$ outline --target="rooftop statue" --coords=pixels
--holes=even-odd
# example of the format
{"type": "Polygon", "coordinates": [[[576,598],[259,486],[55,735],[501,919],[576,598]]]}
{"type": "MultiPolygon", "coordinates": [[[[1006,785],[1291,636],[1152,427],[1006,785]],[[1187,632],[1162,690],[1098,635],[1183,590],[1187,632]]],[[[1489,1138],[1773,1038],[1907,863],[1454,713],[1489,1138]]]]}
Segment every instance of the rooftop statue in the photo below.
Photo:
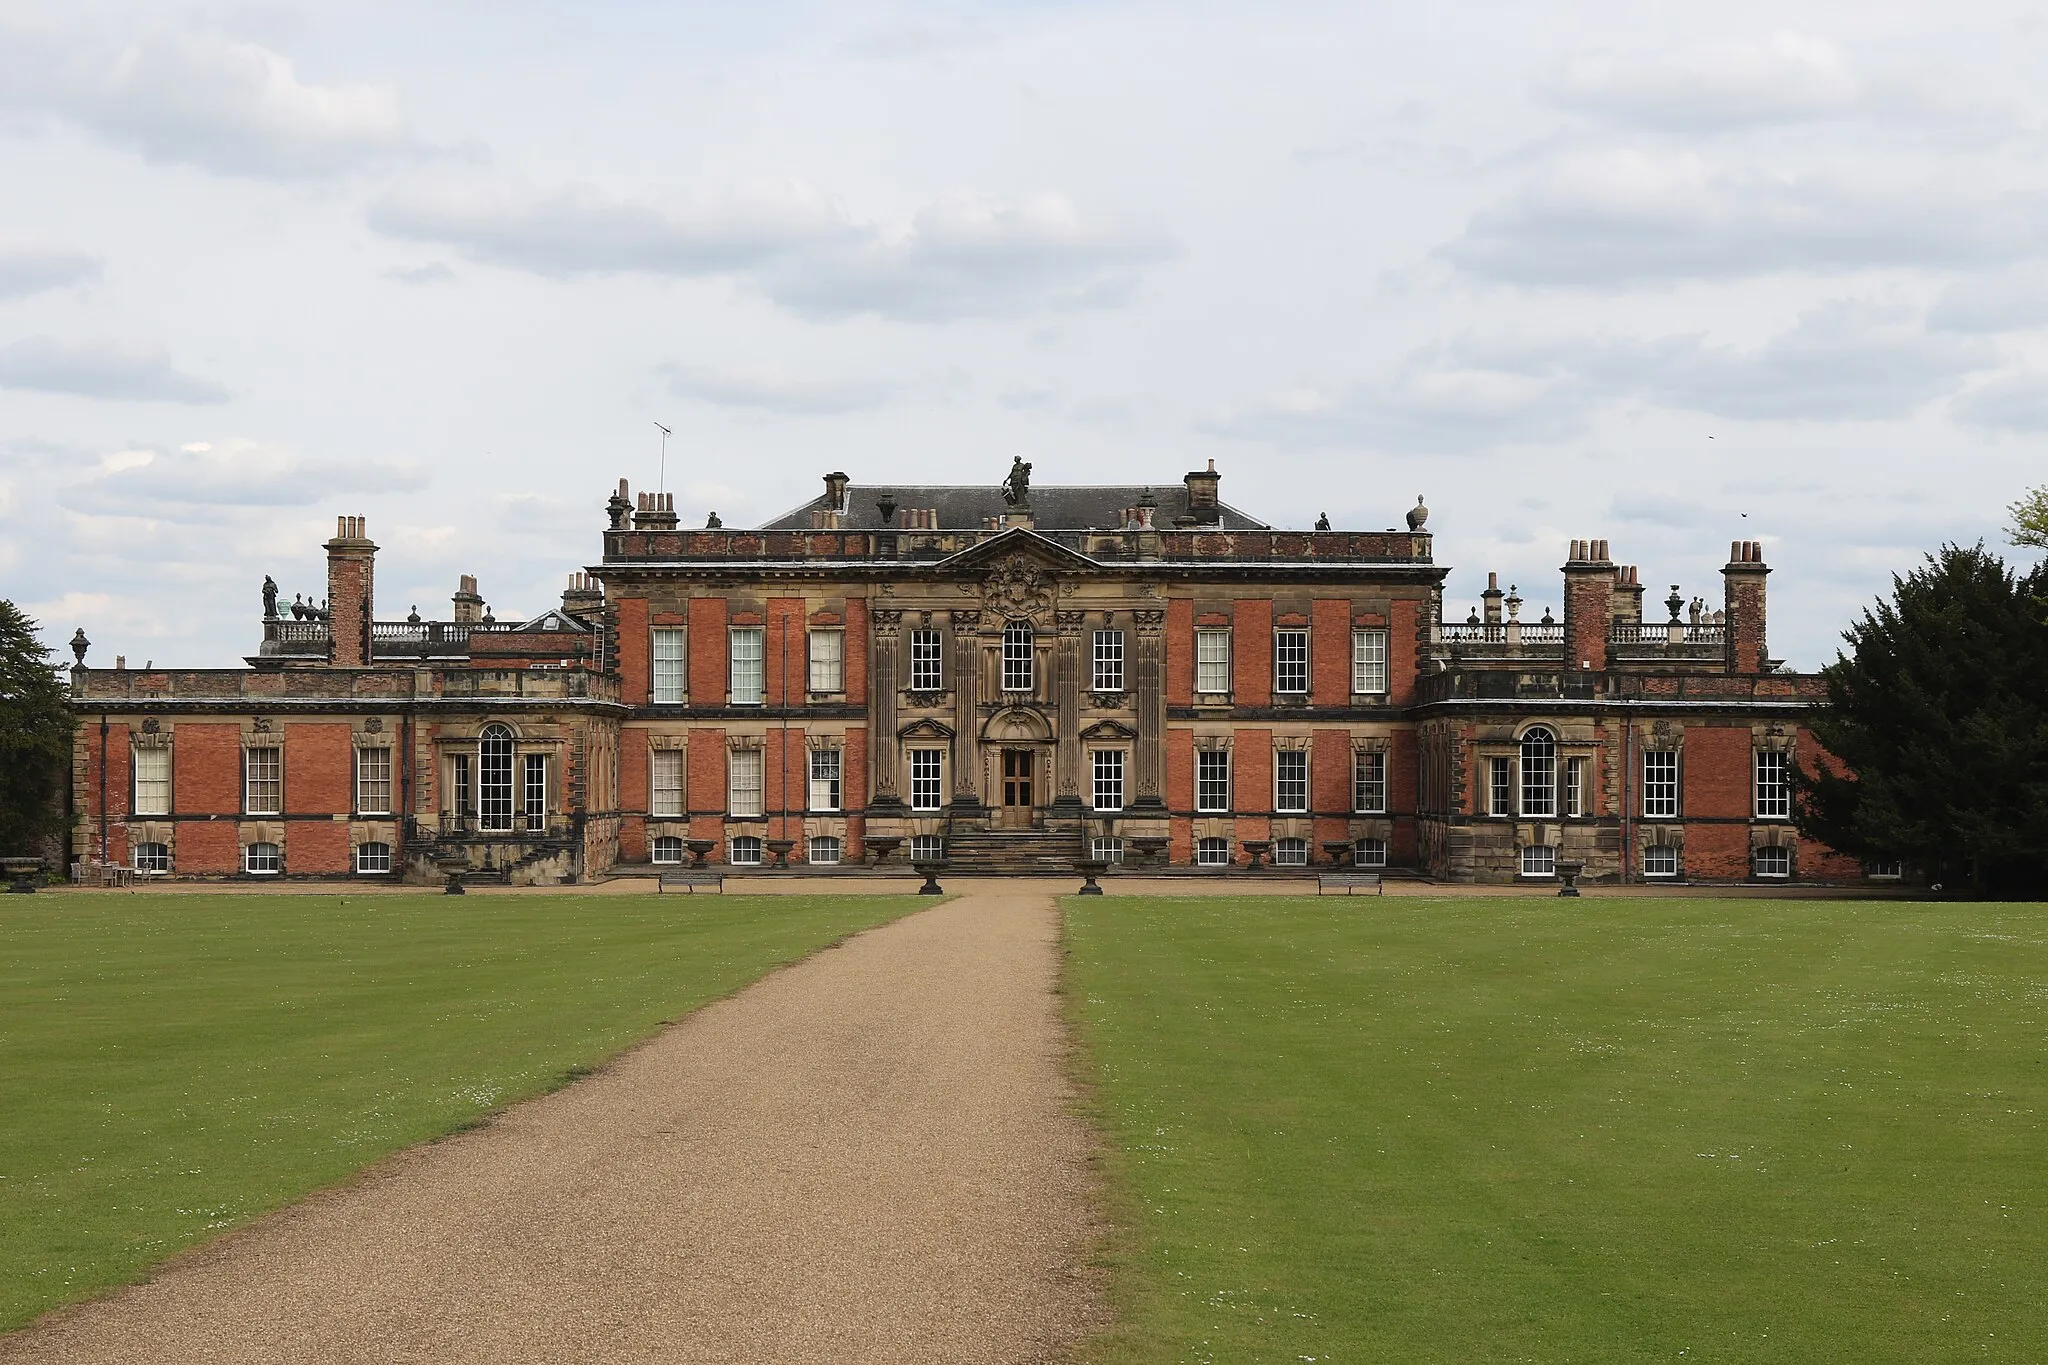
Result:
{"type": "Polygon", "coordinates": [[[278,588],[271,576],[266,575],[263,581],[262,589],[263,613],[265,619],[275,619],[277,615],[277,606],[278,588]]]}
{"type": "Polygon", "coordinates": [[[1013,457],[1013,465],[1002,486],[1004,500],[1010,507],[1021,507],[1027,503],[1032,464],[1019,457],[1013,457]]]}

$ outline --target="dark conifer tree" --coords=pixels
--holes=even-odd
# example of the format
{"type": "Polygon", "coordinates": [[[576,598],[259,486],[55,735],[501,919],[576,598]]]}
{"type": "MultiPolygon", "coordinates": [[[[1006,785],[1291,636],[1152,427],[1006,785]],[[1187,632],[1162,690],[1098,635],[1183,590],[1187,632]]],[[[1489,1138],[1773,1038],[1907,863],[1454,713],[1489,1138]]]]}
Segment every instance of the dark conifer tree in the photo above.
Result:
{"type": "Polygon", "coordinates": [[[71,759],[74,720],[67,701],[67,689],[37,633],[37,624],[6,599],[0,599],[0,853],[29,854],[40,852],[46,838],[66,828],[62,794],[71,759]]]}
{"type": "Polygon", "coordinates": [[[1797,817],[1802,833],[1869,860],[1903,859],[1935,881],[1969,886],[1981,894],[2036,897],[2048,894],[2048,631],[2037,602],[2048,593],[2048,564],[2021,577],[1982,546],[1949,546],[1895,585],[1891,601],[1880,601],[1844,634],[1851,649],[1823,671],[1829,698],[1810,723],[1815,736],[1846,768],[1839,772],[1817,765],[1796,773],[1797,817]]]}

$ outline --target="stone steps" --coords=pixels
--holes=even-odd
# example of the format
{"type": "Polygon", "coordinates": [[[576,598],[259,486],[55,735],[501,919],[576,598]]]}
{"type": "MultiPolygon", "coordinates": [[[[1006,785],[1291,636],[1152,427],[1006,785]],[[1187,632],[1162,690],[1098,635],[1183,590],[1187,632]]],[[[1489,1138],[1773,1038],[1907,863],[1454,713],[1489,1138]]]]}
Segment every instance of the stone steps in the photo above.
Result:
{"type": "Polygon", "coordinates": [[[946,853],[950,871],[966,875],[1073,876],[1075,861],[1085,855],[1082,835],[1069,831],[1031,830],[955,832],[949,839],[946,853]]]}

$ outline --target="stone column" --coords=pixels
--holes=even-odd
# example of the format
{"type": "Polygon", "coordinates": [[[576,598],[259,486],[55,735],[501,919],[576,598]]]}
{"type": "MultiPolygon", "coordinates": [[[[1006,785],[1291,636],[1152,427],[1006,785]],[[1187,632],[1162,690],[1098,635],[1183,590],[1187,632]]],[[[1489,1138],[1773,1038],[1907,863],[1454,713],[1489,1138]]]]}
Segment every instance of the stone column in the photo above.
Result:
{"type": "Polygon", "coordinates": [[[1088,665],[1081,655],[1085,612],[1063,610],[1056,613],[1057,640],[1055,652],[1054,695],[1056,710],[1055,796],[1052,813],[1056,818],[1079,821],[1085,813],[1080,791],[1082,757],[1079,744],[1079,694],[1088,665]]]}
{"type": "Polygon", "coordinates": [[[977,708],[981,669],[980,611],[968,609],[951,612],[954,649],[952,682],[955,700],[955,739],[953,747],[952,808],[960,814],[979,814],[983,805],[979,795],[981,768],[977,708]]]}
{"type": "Polygon", "coordinates": [[[899,661],[901,609],[871,607],[870,616],[873,649],[869,677],[870,709],[875,721],[872,726],[869,807],[871,811],[900,808],[903,804],[898,788],[898,776],[901,766],[898,733],[899,661]]]}
{"type": "Polygon", "coordinates": [[[1167,613],[1162,609],[1142,609],[1133,613],[1137,637],[1132,668],[1138,737],[1135,756],[1137,795],[1130,808],[1150,814],[1165,814],[1163,787],[1165,721],[1163,624],[1167,613]]]}

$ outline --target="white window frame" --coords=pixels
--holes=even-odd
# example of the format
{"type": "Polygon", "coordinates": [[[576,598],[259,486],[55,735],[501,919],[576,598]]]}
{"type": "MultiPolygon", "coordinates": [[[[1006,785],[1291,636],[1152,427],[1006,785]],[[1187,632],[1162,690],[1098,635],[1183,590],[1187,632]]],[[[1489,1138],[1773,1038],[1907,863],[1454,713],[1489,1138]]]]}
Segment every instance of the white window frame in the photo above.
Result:
{"type": "Polygon", "coordinates": [[[549,811],[548,756],[543,753],[527,753],[519,757],[519,811],[526,819],[528,829],[545,828],[549,811]]]}
{"type": "Polygon", "coordinates": [[[144,816],[168,816],[171,812],[172,786],[171,750],[166,746],[136,747],[133,751],[133,793],[132,814],[144,816]]]}
{"type": "Polygon", "coordinates": [[[1120,749],[1096,749],[1091,756],[1093,809],[1099,812],[1117,812],[1124,809],[1125,779],[1127,764],[1127,751],[1120,749]]]}
{"type": "Polygon", "coordinates": [[[1520,812],[1524,817],[1556,818],[1558,806],[1558,753],[1556,732],[1545,726],[1532,726],[1522,737],[1518,751],[1520,812]]]}
{"type": "Polygon", "coordinates": [[[839,865],[843,860],[844,845],[841,838],[835,835],[812,835],[806,839],[806,863],[813,865],[839,865]],[[826,851],[829,844],[830,857],[820,856],[826,851]]]}
{"type": "Polygon", "coordinates": [[[1354,841],[1352,852],[1354,867],[1382,868],[1387,865],[1387,845],[1384,839],[1373,837],[1363,837],[1354,841]]]}
{"type": "Polygon", "coordinates": [[[1228,839],[1212,836],[1196,839],[1195,860],[1197,866],[1231,866],[1230,844],[1228,839]]]}
{"type": "Polygon", "coordinates": [[[765,844],[760,836],[744,834],[733,835],[728,846],[728,862],[735,866],[760,866],[763,860],[765,844]]]}
{"type": "Polygon", "coordinates": [[[1355,814],[1384,814],[1387,809],[1387,755],[1384,749],[1355,749],[1353,753],[1352,808],[1355,814]]]}
{"type": "Polygon", "coordinates": [[[1758,846],[1752,850],[1752,863],[1754,875],[1759,878],[1776,880],[1791,878],[1793,870],[1793,851],[1790,847],[1773,845],[1769,846],[1758,846]],[[1767,855],[1772,862],[1783,862],[1783,871],[1767,871],[1764,867],[1767,855]]]}
{"type": "Polygon", "coordinates": [[[1642,816],[1651,819],[1673,819],[1679,816],[1679,751],[1675,749],[1662,750],[1647,750],[1643,752],[1642,801],[1642,816]]]}
{"type": "Polygon", "coordinates": [[[657,749],[650,752],[649,815],[656,818],[683,818],[687,813],[687,751],[679,749],[657,749]]]}
{"type": "Polygon", "coordinates": [[[1231,663],[1231,631],[1227,628],[1203,628],[1195,631],[1195,691],[1203,696],[1227,696],[1232,692],[1231,663]]]}
{"type": "Polygon", "coordinates": [[[914,748],[907,751],[908,775],[912,810],[930,812],[942,809],[944,801],[945,750],[937,748],[914,748]]]}
{"type": "Polygon", "coordinates": [[[160,841],[151,840],[137,842],[130,850],[131,865],[135,871],[144,875],[161,875],[170,872],[171,863],[168,845],[160,841]],[[145,863],[144,849],[155,850],[145,863]]]}
{"type": "Polygon", "coordinates": [[[1228,813],[1231,808],[1231,776],[1230,751],[1226,749],[1205,750],[1196,752],[1195,777],[1196,811],[1204,813],[1228,813]],[[1205,769],[1211,770],[1205,779],[1205,769]]]}
{"type": "Polygon", "coordinates": [[[1110,835],[1095,835],[1090,840],[1090,857],[1094,860],[1112,864],[1122,864],[1124,860],[1124,845],[1122,837],[1110,835]]]}
{"type": "Polygon", "coordinates": [[[1123,692],[1125,687],[1124,656],[1124,633],[1119,629],[1097,629],[1092,636],[1091,690],[1098,693],[1111,694],[1123,692]]]}
{"type": "Polygon", "coordinates": [[[1903,879],[1904,873],[1903,859],[1877,859],[1866,862],[1863,867],[1863,872],[1866,879],[1878,881],[1899,881],[1903,879]]]}
{"type": "Polygon", "coordinates": [[[358,875],[387,875],[391,872],[392,852],[390,844],[380,840],[373,840],[354,846],[354,872],[358,875]]]}
{"type": "Polygon", "coordinates": [[[1274,630],[1273,663],[1273,691],[1281,695],[1305,695],[1309,692],[1311,679],[1309,630],[1301,627],[1285,627],[1274,630]]]}
{"type": "Polygon", "coordinates": [[[1354,695],[1385,695],[1388,691],[1388,632],[1383,629],[1354,629],[1352,633],[1352,691],[1354,695]]]}
{"type": "Polygon", "coordinates": [[[649,854],[651,863],[658,865],[680,864],[685,861],[687,854],[684,841],[680,836],[668,835],[657,835],[650,841],[649,854]]]}
{"type": "Polygon", "coordinates": [[[1790,759],[1788,754],[1781,750],[1758,749],[1753,752],[1755,818],[1777,820],[1790,819],[1791,813],[1790,759]]]}
{"type": "Polygon", "coordinates": [[[678,627],[654,627],[651,632],[650,667],[650,696],[653,704],[683,704],[687,699],[687,663],[685,630],[678,627]]]}
{"type": "Polygon", "coordinates": [[[479,736],[476,769],[477,779],[476,792],[479,831],[508,832],[512,830],[518,792],[517,749],[515,739],[509,727],[499,723],[485,725],[479,736]],[[502,776],[498,769],[497,758],[503,759],[502,776]]]}
{"type": "Polygon", "coordinates": [[[1524,845],[1520,851],[1520,876],[1531,878],[1550,878],[1556,876],[1556,850],[1554,846],[1544,845],[1524,845]]]}
{"type": "Polygon", "coordinates": [[[910,648],[910,690],[920,692],[935,692],[944,689],[944,636],[938,629],[918,628],[911,631],[910,648]]]}
{"type": "Polygon", "coordinates": [[[1513,786],[1511,761],[1508,757],[1496,756],[1488,758],[1487,812],[1490,817],[1505,817],[1513,814],[1513,786]]]}
{"type": "Polygon", "coordinates": [[[1274,841],[1272,862],[1276,866],[1306,866],[1309,861],[1309,843],[1305,838],[1293,837],[1284,837],[1274,841]]]}
{"type": "Polygon", "coordinates": [[[815,812],[836,812],[842,809],[843,785],[843,750],[836,748],[817,748],[809,751],[808,764],[808,810],[815,812]]]}
{"type": "Polygon", "coordinates": [[[838,628],[823,629],[815,628],[808,632],[809,692],[818,695],[837,695],[845,692],[845,672],[844,665],[845,631],[838,628]]]}
{"type": "Polygon", "coordinates": [[[272,876],[281,875],[283,862],[281,846],[271,841],[255,841],[242,847],[242,869],[246,874],[260,876],[272,876]],[[264,865],[258,866],[258,849],[269,850],[261,856],[264,865]]]}
{"type": "Polygon", "coordinates": [[[254,816],[274,816],[282,814],[282,748],[276,745],[245,747],[243,756],[244,778],[243,813],[254,816]]]}
{"type": "Polygon", "coordinates": [[[999,683],[1001,692],[1009,693],[1031,693],[1035,687],[1035,631],[1029,621],[1011,620],[1004,625],[1001,638],[999,683]]]}
{"type": "Polygon", "coordinates": [[[1586,762],[1584,756],[1571,756],[1564,759],[1563,806],[1563,815],[1567,817],[1580,817],[1584,815],[1584,777],[1586,762]]]}
{"type": "Polygon", "coordinates": [[[736,706],[765,706],[765,628],[758,626],[728,627],[729,703],[736,706]]]}
{"type": "Polygon", "coordinates": [[[727,777],[727,815],[740,818],[758,818],[764,814],[764,750],[755,748],[728,750],[727,777]]]}
{"type": "Polygon", "coordinates": [[[926,834],[914,834],[910,841],[910,856],[913,861],[920,862],[941,860],[945,855],[945,840],[943,834],[930,833],[926,834]]]}
{"type": "Polygon", "coordinates": [[[393,775],[393,750],[387,746],[356,746],[355,810],[360,815],[387,815],[392,813],[393,775]]]}
{"type": "Polygon", "coordinates": [[[1676,845],[1646,845],[1643,851],[1643,874],[1645,878],[1675,878],[1679,875],[1680,863],[1676,845]]]}
{"type": "Polygon", "coordinates": [[[1274,751],[1274,812],[1284,814],[1307,814],[1310,808],[1310,791],[1309,756],[1306,750],[1284,749],[1274,751]],[[1299,770],[1290,775],[1289,769],[1299,770]]]}

